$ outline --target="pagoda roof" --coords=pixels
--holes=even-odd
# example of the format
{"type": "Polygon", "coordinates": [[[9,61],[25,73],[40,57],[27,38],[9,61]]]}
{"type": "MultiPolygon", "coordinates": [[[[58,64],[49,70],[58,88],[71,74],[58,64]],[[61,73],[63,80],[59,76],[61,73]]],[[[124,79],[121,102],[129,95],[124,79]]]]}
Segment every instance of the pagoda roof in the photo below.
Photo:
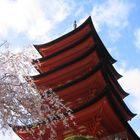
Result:
{"type": "MultiPolygon", "coordinates": [[[[46,59],[48,57],[43,58],[45,57],[41,58],[46,60],[45,62],[39,62],[39,64],[37,68],[37,69],[41,74],[38,75],[46,75],[47,73],[46,74],[44,73],[48,71],[49,73],[52,69],[52,71],[56,68],[58,71],[61,66],[62,69],[62,65],[65,66],[66,62],[70,61],[72,57],[75,57],[72,55],[76,53],[76,52],[73,52],[73,54],[72,53],[68,53],[66,54],[71,56],[68,56],[62,57],[62,54],[61,56],[57,58],[57,56],[54,60],[50,61],[49,62],[49,57],[47,61],[46,59]],[[56,64],[54,64],[55,62],[56,64]],[[55,65],[55,67],[53,66],[55,65]]],[[[117,78],[115,79],[119,79],[121,76],[114,68],[112,65],[108,64],[109,63],[107,60],[107,63],[110,69],[114,74],[114,76],[117,78]]],[[[103,56],[99,54],[101,54],[100,51],[100,50],[96,44],[96,50],[97,52],[100,56],[100,60],[101,59],[103,58],[104,60],[104,57],[101,57],[103,56]]],[[[83,50],[83,47],[81,46],[80,46],[82,50],[77,50],[80,52],[77,52],[77,56],[78,57],[79,57],[78,54],[81,54],[83,50]]],[[[89,48],[90,46],[87,47],[87,46],[84,45],[84,48],[86,47],[85,54],[86,52],[89,48]]],[[[39,78],[39,76],[34,76],[33,79],[37,77],[39,78]]],[[[76,46],[71,45],[73,46],[69,46],[73,48],[74,47],[76,46]]],[[[95,58],[93,57],[94,62],[96,60],[94,60],[95,58]]]]}
{"type": "MultiPolygon", "coordinates": [[[[91,48],[82,55],[78,57],[73,60],[72,59],[69,63],[68,61],[67,63],[60,66],[56,68],[46,72],[42,73],[38,75],[30,77],[34,80],[34,81],[36,84],[40,81],[41,83],[42,79],[41,81],[42,77],[44,80],[45,76],[47,78],[48,75],[56,73],[56,72],[61,70],[70,65],[72,65],[72,64],[77,62],[81,60],[82,59],[83,59],[89,55],[93,52],[94,52],[97,47],[98,46],[95,46],[91,48]]],[[[113,80],[121,92],[123,98],[124,97],[128,95],[121,87],[118,83],[116,79],[115,81],[113,78],[113,80]]],[[[118,75],[116,71],[112,65],[111,64],[109,68],[110,70],[110,68],[114,70],[111,70],[116,74],[114,75],[118,75]]],[[[108,74],[109,72],[110,74],[112,77],[112,78],[114,77],[113,73],[109,70],[108,70],[108,74]]],[[[73,83],[73,80],[70,82],[73,83]]],[[[61,89],[63,87],[62,85],[61,89]]],[[[65,88],[65,85],[64,86],[65,88]]]]}
{"type": "MultiPolygon", "coordinates": [[[[62,46],[57,44],[59,44],[60,43],[65,41],[63,40],[68,40],[68,42],[70,42],[69,39],[72,35],[74,35],[79,32],[83,29],[85,28],[85,31],[88,33],[84,34],[85,36],[91,33],[88,32],[91,32],[93,37],[95,41],[98,45],[102,51],[105,58],[107,59],[112,63],[116,62],[116,60],[112,58],[112,57],[107,50],[99,37],[94,27],[90,16],[84,23],[74,30],[54,40],[48,43],[43,44],[39,45],[34,45],[34,47],[39,51],[37,52],[41,53],[43,57],[45,57],[42,53],[42,52],[43,51],[46,50],[46,51],[50,48],[52,48],[56,46],[54,45],[61,46],[60,48],[62,48],[62,46]],[[87,29],[88,26],[90,26],[90,30],[87,29]],[[41,51],[41,49],[43,50],[41,51]]],[[[52,58],[53,54],[55,54],[57,52],[57,53],[58,55],[60,51],[61,52],[59,49],[58,53],[56,48],[56,51],[55,53],[53,52],[51,56],[52,58]]],[[[74,43],[80,40],[82,38],[78,39],[74,42],[74,43]]],[[[68,47],[69,46],[63,45],[64,46],[68,47]]],[[[79,34],[81,34],[80,32],[79,34]]]]}
{"type": "MultiPolygon", "coordinates": [[[[94,75],[93,76],[97,73],[97,71],[101,70],[104,78],[105,78],[106,82],[106,84],[109,84],[115,92],[114,95],[117,99],[119,103],[120,102],[122,106],[125,110],[131,117],[128,118],[131,118],[135,116],[135,114],[134,114],[130,111],[122,100],[122,97],[126,94],[125,91],[121,90],[121,88],[121,87],[117,82],[117,88],[118,86],[120,91],[118,95],[118,90],[116,93],[116,89],[114,84],[113,86],[112,83],[111,84],[109,77],[111,76],[107,76],[107,74],[105,70],[103,69],[105,69],[105,65],[104,65],[103,61],[98,64],[87,73],[78,78],[66,83],[66,84],[58,86],[58,87],[53,88],[53,89],[60,97],[64,97],[65,96],[70,97],[68,96],[72,94],[67,94],[65,90],[65,94],[61,95],[61,92],[66,89],[69,91],[70,91],[69,87],[74,88],[72,87],[77,85],[76,84],[80,83],[81,85],[83,80],[84,81],[87,79],[91,77],[93,79],[92,77],[90,76],[94,75]]],[[[46,82],[46,86],[45,84],[42,88],[45,86],[46,89],[47,84],[46,82]]],[[[98,88],[101,90],[102,90],[102,87],[98,88]]],[[[41,86],[38,87],[41,88],[41,86]]],[[[96,83],[97,85],[97,80],[96,83]]],[[[92,81],[94,82],[93,80],[92,81]]],[[[78,89],[78,86],[77,87],[78,89]]]]}
{"type": "Polygon", "coordinates": [[[68,82],[69,81],[71,81],[78,78],[79,77],[80,77],[86,73],[88,73],[90,70],[91,69],[95,67],[100,61],[98,60],[96,52],[94,51],[93,53],[89,55],[85,58],[82,60],[72,64],[64,68],[52,73],[47,75],[40,78],[35,79],[33,80],[34,82],[37,86],[41,85],[45,85],[44,84],[48,86],[49,87],[53,88],[61,84],[62,85],[68,82]],[[96,61],[94,62],[91,56],[95,56],[96,61]]]}
{"type": "MultiPolygon", "coordinates": [[[[101,94],[98,95],[100,96],[97,96],[84,104],[81,106],[73,110],[73,112],[75,115],[75,121],[78,123],[82,121],[82,122],[84,121],[83,118],[86,118],[84,117],[80,117],[86,113],[86,117],[89,117],[91,117],[91,115],[87,115],[87,112],[91,112],[89,113],[96,112],[93,110],[98,110],[99,113],[99,109],[95,108],[97,107],[99,108],[102,104],[103,109],[102,113],[104,114],[104,121],[106,120],[107,123],[109,123],[106,127],[106,129],[109,129],[111,127],[108,127],[108,125],[113,127],[111,128],[114,130],[109,130],[113,132],[118,130],[115,130],[119,127],[119,131],[121,128],[121,131],[127,131],[128,133],[129,138],[133,139],[134,140],[139,140],[139,138],[136,133],[135,133],[131,127],[124,118],[124,117],[116,105],[113,101],[112,96],[109,95],[110,88],[106,87],[105,87],[101,94]],[[108,117],[111,116],[116,120],[117,118],[117,122],[113,120],[108,120],[108,117]],[[115,127],[116,122],[119,125],[116,127],[115,127]],[[107,113],[111,114],[110,115],[105,114],[107,113]],[[92,110],[92,111],[89,110],[93,109],[92,110]],[[115,124],[111,124],[114,123],[115,123],[115,124]]],[[[32,140],[32,136],[28,133],[30,132],[25,131],[25,128],[29,128],[29,129],[33,127],[33,129],[38,129],[38,127],[35,126],[37,126],[40,124],[44,124],[44,122],[41,122],[34,125],[35,127],[31,126],[32,125],[22,126],[13,126],[13,130],[21,137],[23,136],[26,137],[30,136],[30,140],[32,140]]],[[[92,118],[93,117],[97,114],[92,114],[92,118]]]]}
{"type": "MultiPolygon", "coordinates": [[[[96,75],[97,71],[101,71],[103,75],[103,76],[105,79],[107,85],[109,85],[113,92],[113,94],[124,109],[131,117],[130,118],[134,117],[137,114],[133,114],[126,105],[122,99],[122,95],[121,97],[119,93],[118,95],[118,92],[115,87],[110,81],[108,75],[107,77],[107,73],[104,68],[106,67],[103,64],[103,62],[100,62],[99,64],[90,71],[81,77],[78,78],[63,85],[57,87],[53,89],[60,97],[64,97],[65,96],[70,97],[68,96],[72,94],[67,94],[65,90],[65,92],[65,94],[61,95],[61,91],[62,91],[66,89],[68,90],[66,91],[70,91],[69,87],[71,87],[75,85],[76,87],[76,84],[80,83],[85,80],[92,76],[93,74],[93,76],[96,75]]],[[[121,91],[120,93],[124,94],[128,94],[124,92],[126,91],[121,90],[122,89],[120,85],[118,83],[118,85],[121,91]]],[[[102,90],[102,87],[100,87],[100,90],[102,90]]],[[[96,82],[97,84],[97,81],[96,82]]],[[[78,89],[78,86],[77,87],[78,89]]]]}
{"type": "Polygon", "coordinates": [[[33,63],[40,62],[42,62],[50,59],[56,56],[60,55],[66,51],[68,51],[73,48],[85,41],[92,35],[92,31],[91,31],[88,33],[76,42],[74,42],[74,43],[67,46],[63,48],[58,51],[57,51],[52,54],[42,57],[38,59],[33,59],[33,63]]]}
{"type": "MultiPolygon", "coordinates": [[[[50,74],[54,74],[52,73],[62,70],[60,69],[64,69],[64,68],[69,66],[79,61],[80,61],[85,58],[92,53],[97,50],[98,52],[97,45],[94,45],[94,46],[87,50],[82,54],[80,54],[82,55],[78,57],[73,59],[73,60],[70,61],[57,67],[53,69],[51,69],[47,71],[31,77],[32,78],[35,80],[39,80],[40,78],[44,78],[50,74]]],[[[117,79],[121,77],[121,75],[116,71],[112,65],[109,65],[106,61],[105,64],[106,62],[109,68],[109,72],[110,70],[116,78],[117,79]]],[[[94,60],[95,59],[93,56],[93,62],[94,61],[96,61],[98,60],[94,60]]],[[[100,59],[105,59],[101,57],[100,59]]]]}
{"type": "Polygon", "coordinates": [[[82,41],[79,45],[78,43],[77,46],[73,45],[75,46],[70,46],[71,49],[67,51],[64,54],[60,55],[56,55],[58,56],[51,58],[53,59],[48,59],[48,60],[37,63],[36,62],[39,71],[41,72],[39,73],[43,73],[50,70],[60,66],[61,65],[62,65],[74,59],[75,59],[81,55],[82,55],[88,51],[88,50],[96,45],[92,37],[93,36],[89,36],[86,40],[82,41]]]}
{"type": "Polygon", "coordinates": [[[35,80],[43,77],[53,73],[66,67],[70,65],[83,59],[89,55],[93,52],[95,51],[96,47],[96,45],[94,45],[94,46],[90,48],[85,52],[78,57],[75,58],[70,61],[55,68],[50,70],[51,71],[49,71],[42,73],[39,74],[34,76],[31,76],[32,79],[35,80]]]}
{"type": "MultiPolygon", "coordinates": [[[[41,48],[45,48],[52,47],[52,45],[59,43],[61,41],[63,41],[67,39],[73,35],[77,33],[81,30],[86,27],[87,28],[84,32],[84,36],[88,31],[89,33],[90,29],[88,25],[90,25],[90,21],[89,23],[90,19],[89,17],[84,23],[77,28],[62,36],[58,38],[47,43],[36,45],[33,46],[41,53],[40,50],[41,48]]],[[[81,32],[80,33],[81,35],[81,32]]]]}

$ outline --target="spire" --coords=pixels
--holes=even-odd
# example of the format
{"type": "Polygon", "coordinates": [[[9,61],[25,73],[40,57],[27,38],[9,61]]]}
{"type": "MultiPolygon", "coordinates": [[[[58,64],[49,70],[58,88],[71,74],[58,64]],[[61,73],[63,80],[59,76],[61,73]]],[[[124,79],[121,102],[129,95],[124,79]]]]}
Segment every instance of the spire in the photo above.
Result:
{"type": "Polygon", "coordinates": [[[74,24],[74,29],[78,28],[77,27],[77,24],[75,19],[74,24]]]}

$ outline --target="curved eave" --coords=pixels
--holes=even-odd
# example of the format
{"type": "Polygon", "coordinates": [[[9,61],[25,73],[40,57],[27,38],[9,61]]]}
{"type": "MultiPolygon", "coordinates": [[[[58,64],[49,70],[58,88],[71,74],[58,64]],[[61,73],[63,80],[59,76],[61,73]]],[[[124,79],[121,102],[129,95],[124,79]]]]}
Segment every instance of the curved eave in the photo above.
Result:
{"type": "Polygon", "coordinates": [[[44,44],[34,45],[33,46],[39,51],[40,48],[44,48],[49,47],[54,44],[64,39],[69,37],[70,36],[74,34],[83,28],[88,24],[89,24],[90,20],[90,17],[88,17],[88,19],[82,24],[77,28],[73,30],[70,32],[69,32],[66,34],[54,40],[44,44]]]}
{"type": "Polygon", "coordinates": [[[115,107],[115,105],[111,97],[111,96],[108,95],[108,98],[110,102],[110,104],[112,107],[114,111],[119,118],[119,119],[124,125],[128,130],[131,135],[136,139],[134,140],[140,140],[140,139],[133,129],[132,128],[124,118],[122,114],[117,107],[116,105],[115,107]]]}
{"type": "Polygon", "coordinates": [[[101,49],[99,48],[102,48],[97,45],[97,48],[96,49],[99,55],[99,57],[103,59],[105,65],[104,70],[105,68],[104,73],[106,73],[106,72],[110,74],[110,76],[114,82],[115,84],[115,86],[116,84],[118,89],[119,87],[119,91],[120,90],[122,94],[122,98],[124,98],[129,95],[128,93],[124,91],[120,85],[117,80],[123,76],[119,74],[113,66],[114,65],[111,65],[109,61],[108,61],[106,57],[103,57],[102,53],[103,54],[101,49]]]}
{"type": "MultiPolygon", "coordinates": [[[[107,66],[109,65],[105,65],[103,71],[103,73],[106,75],[104,75],[106,79],[110,79],[109,78],[110,76],[112,80],[117,87],[120,91],[122,94],[123,99],[124,98],[129,95],[127,92],[125,92],[118,82],[114,77],[107,66]]],[[[112,83],[108,80],[106,81],[109,82],[110,84],[112,83]]],[[[112,67],[113,69],[113,66],[112,67]]]]}
{"type": "Polygon", "coordinates": [[[58,55],[60,55],[66,51],[68,51],[73,48],[77,46],[78,45],[83,42],[91,36],[92,32],[90,30],[90,32],[86,34],[86,35],[76,42],[58,51],[52,54],[41,58],[37,60],[33,60],[33,63],[42,62],[50,59],[58,55]]]}
{"type": "Polygon", "coordinates": [[[117,99],[124,108],[126,112],[130,115],[130,118],[134,118],[133,117],[137,115],[133,113],[132,113],[125,103],[119,95],[118,93],[117,95],[117,91],[115,89],[115,87],[114,87],[109,79],[111,77],[117,87],[117,89],[118,87],[121,92],[123,96],[123,98],[129,95],[128,94],[128,93],[125,92],[117,81],[115,78],[114,80],[114,78],[110,72],[109,71],[107,66],[105,64],[102,70],[104,77],[106,81],[110,86],[112,91],[114,92],[117,99]]]}
{"type": "Polygon", "coordinates": [[[113,86],[110,86],[110,88],[113,92],[115,95],[115,96],[120,104],[122,107],[123,105],[124,110],[126,111],[129,116],[128,119],[129,117],[129,121],[130,120],[138,114],[136,114],[134,113],[130,111],[130,110],[123,100],[119,97],[117,93],[114,89],[113,86]]]}
{"type": "Polygon", "coordinates": [[[96,45],[95,45],[92,47],[83,54],[82,55],[78,57],[73,60],[71,60],[71,61],[59,66],[60,67],[57,67],[47,72],[42,73],[38,75],[32,76],[30,77],[34,80],[38,80],[38,79],[53,73],[66,67],[72,64],[81,60],[82,59],[83,59],[89,55],[96,50],[96,45]]]}
{"type": "Polygon", "coordinates": [[[104,45],[102,41],[97,33],[97,32],[93,24],[91,17],[89,17],[89,23],[92,30],[92,33],[95,40],[97,44],[98,47],[100,47],[98,48],[102,50],[102,54],[104,54],[105,59],[111,60],[110,61],[112,64],[116,62],[116,61],[110,54],[104,45]]]}
{"type": "Polygon", "coordinates": [[[114,73],[113,74],[117,80],[121,78],[123,76],[117,72],[117,70],[112,66],[114,65],[109,65],[109,69],[112,69],[110,70],[114,73]]]}

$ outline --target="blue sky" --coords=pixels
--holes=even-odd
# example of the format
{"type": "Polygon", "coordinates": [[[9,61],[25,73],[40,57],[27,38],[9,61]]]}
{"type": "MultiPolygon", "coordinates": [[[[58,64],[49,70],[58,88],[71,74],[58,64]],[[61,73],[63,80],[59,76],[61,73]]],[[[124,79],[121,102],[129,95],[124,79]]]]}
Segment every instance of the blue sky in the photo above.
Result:
{"type": "MultiPolygon", "coordinates": [[[[131,94],[124,100],[132,111],[132,112],[137,113],[137,116],[131,120],[130,124],[140,137],[140,60],[140,14],[140,7],[139,9],[140,1],[138,0],[74,0],[0,0],[0,43],[7,39],[10,45],[12,50],[16,51],[26,47],[26,48],[33,44],[45,43],[62,35],[73,29],[73,23],[76,19],[79,26],[88,16],[91,16],[94,24],[99,35],[107,48],[113,57],[119,61],[113,66],[124,76],[119,81],[122,86],[126,92],[131,94]]],[[[9,140],[19,140],[12,135],[10,136],[4,136],[0,135],[0,139],[9,140]]]]}

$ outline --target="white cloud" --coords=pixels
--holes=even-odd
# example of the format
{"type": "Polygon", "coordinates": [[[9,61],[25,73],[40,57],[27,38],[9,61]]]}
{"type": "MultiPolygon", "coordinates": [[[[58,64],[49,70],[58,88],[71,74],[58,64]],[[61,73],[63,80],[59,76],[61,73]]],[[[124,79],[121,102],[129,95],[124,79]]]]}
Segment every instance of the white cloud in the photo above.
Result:
{"type": "Polygon", "coordinates": [[[135,42],[134,43],[137,48],[140,49],[140,28],[136,29],[138,30],[135,30],[134,34],[135,38],[135,42]]]}
{"type": "Polygon", "coordinates": [[[124,68],[120,68],[119,71],[119,73],[123,75],[123,76],[119,81],[122,86],[126,92],[127,90],[128,94],[129,92],[131,96],[131,102],[129,102],[130,106],[132,106],[139,115],[140,113],[140,69],[136,68],[132,69],[128,69],[128,70],[124,68]]]}
{"type": "Polygon", "coordinates": [[[3,37],[7,37],[10,32],[12,32],[14,34],[24,33],[32,40],[47,38],[48,32],[54,28],[56,24],[60,22],[66,18],[70,13],[72,2],[68,2],[65,0],[46,0],[48,1],[40,0],[13,0],[15,1],[7,0],[0,0],[0,36],[3,37]]]}
{"type": "Polygon", "coordinates": [[[102,5],[101,3],[94,5],[93,9],[91,14],[96,28],[99,32],[101,30],[102,26],[107,27],[109,35],[115,39],[116,38],[120,37],[121,33],[120,34],[121,29],[125,28],[128,24],[128,19],[130,12],[134,5],[134,4],[131,3],[123,0],[109,0],[105,1],[102,5]]]}
{"type": "Polygon", "coordinates": [[[130,93],[130,94],[125,100],[127,104],[131,111],[137,114],[137,116],[131,121],[129,121],[129,123],[133,128],[137,134],[138,135],[140,136],[140,130],[139,126],[140,118],[140,69],[138,68],[131,69],[127,69],[123,67],[119,69],[119,73],[123,75],[123,76],[119,81],[121,85],[126,92],[130,93]]]}

